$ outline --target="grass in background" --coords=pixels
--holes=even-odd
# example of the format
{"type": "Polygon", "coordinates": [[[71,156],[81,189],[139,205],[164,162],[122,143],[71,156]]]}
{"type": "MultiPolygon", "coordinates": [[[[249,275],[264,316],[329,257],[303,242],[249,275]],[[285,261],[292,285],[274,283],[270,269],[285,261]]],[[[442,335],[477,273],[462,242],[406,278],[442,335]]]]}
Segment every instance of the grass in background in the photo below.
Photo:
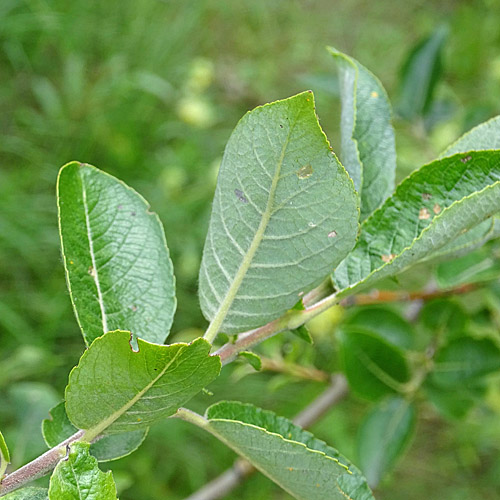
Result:
{"type": "MultiPolygon", "coordinates": [[[[123,179],[144,195],[163,221],[176,271],[179,303],[172,339],[189,338],[205,326],[197,302],[197,276],[218,166],[228,136],[242,114],[255,106],[311,88],[316,93],[318,113],[335,149],[338,145],[339,108],[334,66],[323,47],[333,45],[357,58],[381,78],[394,102],[397,93],[400,66],[413,45],[445,19],[451,29],[444,56],[444,72],[435,94],[454,102],[454,112],[424,136],[419,124],[396,121],[400,175],[434,156],[463,130],[500,112],[500,7],[495,0],[378,2],[347,0],[342,2],[292,0],[227,2],[220,0],[124,0],[120,1],[4,0],[0,4],[0,308],[0,422],[9,442],[38,431],[40,417],[62,395],[69,370],[77,361],[83,345],[67,296],[58,244],[55,192],[56,173],[63,163],[75,159],[91,163],[123,179]]],[[[486,438],[471,422],[453,425],[430,418],[419,431],[414,448],[377,498],[437,498],[495,498],[494,471],[500,470],[500,461],[484,443],[486,438]],[[459,440],[459,460],[453,460],[458,432],[459,440]]],[[[134,455],[115,464],[122,499],[181,499],[232,462],[233,453],[179,421],[151,429],[152,438],[134,455]]],[[[233,382],[234,398],[244,397],[289,416],[312,398],[310,384],[280,385],[278,376],[256,375],[233,382]]],[[[318,434],[348,453],[363,406],[351,400],[339,406],[318,428],[318,434]]],[[[262,477],[254,477],[231,498],[251,499],[290,498],[262,477]]],[[[21,439],[11,449],[18,465],[44,449],[41,440],[31,443],[21,439]]],[[[213,389],[217,397],[232,397],[219,384],[213,389]]],[[[198,403],[202,406],[213,400],[203,395],[198,403]]]]}

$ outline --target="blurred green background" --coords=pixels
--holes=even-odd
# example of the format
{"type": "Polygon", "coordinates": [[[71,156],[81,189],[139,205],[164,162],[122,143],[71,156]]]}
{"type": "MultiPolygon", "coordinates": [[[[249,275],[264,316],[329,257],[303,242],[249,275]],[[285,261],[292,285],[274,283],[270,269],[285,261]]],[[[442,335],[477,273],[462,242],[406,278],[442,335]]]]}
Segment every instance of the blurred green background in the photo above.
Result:
{"type": "MultiPolygon", "coordinates": [[[[381,79],[394,103],[401,93],[403,63],[416,45],[446,21],[449,31],[443,46],[442,69],[425,117],[395,118],[399,178],[434,157],[451,141],[475,124],[500,113],[500,3],[496,0],[391,1],[261,0],[230,2],[219,0],[72,0],[4,0],[0,1],[0,424],[10,445],[15,467],[44,450],[38,425],[50,406],[61,400],[68,373],[82,352],[83,344],[67,295],[58,242],[55,185],[59,167],[72,159],[91,163],[124,180],[146,197],[163,221],[176,272],[179,304],[171,339],[192,338],[206,326],[197,304],[197,275],[218,168],[227,138],[240,117],[252,107],[311,88],[315,93],[320,120],[335,150],[340,142],[338,127],[340,109],[334,64],[324,48],[330,44],[358,59],[381,79]]],[[[498,457],[500,426],[498,410],[457,422],[446,422],[430,410],[420,422],[414,444],[401,464],[376,492],[379,499],[495,499],[500,491],[500,461],[498,457]]],[[[234,455],[221,444],[181,422],[168,422],[152,429],[148,442],[136,453],[113,464],[121,499],[182,499],[233,462],[234,455]]],[[[292,381],[281,375],[262,374],[247,376],[239,369],[229,369],[211,389],[215,396],[204,395],[192,404],[200,409],[222,397],[252,401],[290,417],[321,391],[321,384],[292,381]]],[[[349,398],[314,428],[318,435],[349,456],[364,403],[349,398]]],[[[228,497],[243,499],[290,499],[263,477],[255,476],[228,497]]],[[[270,345],[269,350],[312,360],[313,350],[288,338],[270,345]]],[[[317,357],[328,358],[328,344],[317,357]]]]}

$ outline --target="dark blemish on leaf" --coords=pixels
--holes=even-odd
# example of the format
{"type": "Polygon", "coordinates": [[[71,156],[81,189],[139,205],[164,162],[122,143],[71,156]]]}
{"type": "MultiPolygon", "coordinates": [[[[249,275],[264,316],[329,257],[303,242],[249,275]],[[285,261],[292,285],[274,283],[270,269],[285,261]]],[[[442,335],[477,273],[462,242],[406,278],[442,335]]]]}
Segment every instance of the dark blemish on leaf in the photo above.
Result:
{"type": "Polygon", "coordinates": [[[441,208],[439,204],[436,203],[433,208],[433,210],[436,215],[440,213],[441,212],[441,208]]]}
{"type": "Polygon", "coordinates": [[[328,233],[328,238],[333,238],[337,236],[337,232],[334,230],[328,233]]]}
{"type": "Polygon", "coordinates": [[[429,193],[422,193],[422,199],[425,201],[427,201],[431,199],[432,197],[433,196],[429,193]]]}
{"type": "Polygon", "coordinates": [[[130,347],[132,351],[136,353],[139,352],[139,348],[137,340],[132,333],[130,333],[129,344],[130,347]]]}
{"type": "Polygon", "coordinates": [[[68,443],[66,446],[66,454],[64,458],[63,459],[64,461],[68,461],[70,452],[70,446],[68,443]]]}
{"type": "Polygon", "coordinates": [[[460,161],[463,163],[466,163],[472,159],[473,158],[469,155],[470,156],[467,156],[463,158],[462,157],[460,161]]]}
{"type": "Polygon", "coordinates": [[[310,177],[313,173],[313,169],[311,165],[309,164],[302,166],[297,172],[297,176],[301,179],[306,179],[310,177]]]}
{"type": "Polygon", "coordinates": [[[94,278],[96,277],[96,275],[95,270],[93,266],[89,266],[88,270],[88,274],[94,278]]]}
{"type": "Polygon", "coordinates": [[[136,216],[136,212],[135,211],[131,212],[130,216],[131,215],[132,216],[136,216]]]}
{"type": "Polygon", "coordinates": [[[248,199],[245,196],[241,190],[237,189],[235,189],[234,192],[236,196],[240,201],[244,203],[248,203],[248,199]]]}
{"type": "Polygon", "coordinates": [[[421,208],[419,212],[419,219],[422,220],[426,220],[430,218],[430,213],[428,209],[424,207],[425,208],[421,208]]]}
{"type": "Polygon", "coordinates": [[[391,254],[387,255],[382,255],[381,258],[383,262],[387,263],[393,260],[396,256],[396,254],[391,254]]]}
{"type": "Polygon", "coordinates": [[[284,125],[280,124],[280,128],[283,128],[283,126],[284,125]]]}

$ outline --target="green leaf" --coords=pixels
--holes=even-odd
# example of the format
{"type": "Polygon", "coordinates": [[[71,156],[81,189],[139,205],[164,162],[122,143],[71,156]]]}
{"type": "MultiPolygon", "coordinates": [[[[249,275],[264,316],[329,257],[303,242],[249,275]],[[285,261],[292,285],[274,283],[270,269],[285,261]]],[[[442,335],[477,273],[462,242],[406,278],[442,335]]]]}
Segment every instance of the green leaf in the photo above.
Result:
{"type": "Polygon", "coordinates": [[[500,349],[491,339],[474,339],[470,337],[462,337],[451,342],[440,351],[436,357],[434,369],[431,378],[432,384],[445,388],[461,388],[464,384],[480,380],[487,375],[500,370],[500,349]]]}
{"type": "Polygon", "coordinates": [[[483,282],[497,279],[500,275],[500,260],[494,256],[491,247],[486,246],[464,256],[445,262],[439,264],[436,270],[436,281],[441,288],[450,288],[469,283],[483,282]]]}
{"type": "Polygon", "coordinates": [[[346,320],[344,324],[348,326],[349,331],[355,330],[357,327],[366,332],[370,332],[385,340],[386,342],[402,349],[409,349],[413,346],[415,334],[411,325],[397,313],[387,307],[375,306],[364,306],[355,310],[346,320]]]}
{"type": "Polygon", "coordinates": [[[17,490],[6,495],[1,497],[4,500],[48,500],[48,492],[47,488],[33,487],[28,487],[17,490]]]}
{"type": "Polygon", "coordinates": [[[291,332],[292,333],[307,343],[311,345],[315,343],[308,329],[305,325],[302,325],[298,327],[298,328],[290,330],[291,332]]]}
{"type": "Polygon", "coordinates": [[[375,401],[386,395],[391,394],[402,389],[402,385],[408,382],[410,378],[409,368],[401,350],[368,331],[364,332],[360,331],[359,327],[352,331],[345,327],[338,335],[339,345],[339,353],[341,362],[350,387],[354,393],[363,398],[375,401]]]}
{"type": "Polygon", "coordinates": [[[2,433],[0,431],[0,483],[2,479],[7,467],[10,462],[10,456],[8,448],[2,433]]]}
{"type": "Polygon", "coordinates": [[[262,368],[262,362],[260,357],[256,354],[250,351],[243,351],[238,354],[238,356],[245,359],[256,371],[260,371],[262,368]]]}
{"type": "Polygon", "coordinates": [[[392,469],[407,447],[415,430],[416,416],[415,407],[403,398],[394,396],[383,400],[375,406],[363,420],[357,436],[357,446],[359,461],[359,465],[371,487],[376,487],[386,474],[392,469]]]}
{"type": "Polygon", "coordinates": [[[50,480],[49,493],[49,500],[117,500],[117,495],[116,488],[111,471],[104,473],[98,469],[97,460],[89,454],[89,444],[85,443],[77,442],[71,445],[68,457],[61,460],[55,468],[50,480]]]}
{"type": "Polygon", "coordinates": [[[421,41],[413,48],[403,66],[401,73],[401,80],[399,94],[399,99],[397,108],[400,115],[407,119],[413,119],[422,115],[429,109],[433,96],[435,88],[441,74],[441,59],[443,50],[448,34],[448,30],[447,26],[442,25],[435,30],[429,37],[421,41]]]}
{"type": "MultiPolygon", "coordinates": [[[[148,428],[146,428],[124,433],[106,435],[90,446],[90,452],[100,462],[115,460],[131,454],[142,444],[148,433],[148,428]]],[[[50,410],[50,419],[45,419],[42,423],[42,434],[47,445],[51,448],[56,446],[77,432],[78,430],[71,422],[67,416],[64,401],[50,410]]]]}
{"type": "Polygon", "coordinates": [[[356,289],[367,287],[381,279],[395,274],[428,257],[463,233],[495,214],[500,208],[500,151],[482,151],[460,154],[434,161],[413,173],[398,186],[394,195],[378,210],[363,223],[359,239],[355,248],[334,272],[334,281],[341,291],[340,296],[350,294],[356,289]]]}
{"type": "Polygon", "coordinates": [[[341,160],[352,179],[361,199],[361,220],[363,220],[382,204],[394,189],[396,162],[396,156],[394,132],[391,122],[391,109],[388,97],[380,81],[357,61],[333,48],[328,48],[339,66],[339,77],[342,103],[341,124],[341,160]]]}
{"type": "Polygon", "coordinates": [[[456,141],[449,146],[440,156],[441,157],[450,156],[459,153],[464,153],[468,151],[474,151],[496,149],[500,149],[500,116],[497,116],[475,127],[463,135],[456,141]]]}
{"type": "Polygon", "coordinates": [[[162,343],[169,333],[176,305],[173,270],[162,226],[157,215],[149,211],[149,206],[141,196],[117,179],[89,165],[73,162],[62,167],[58,180],[58,196],[59,218],[62,251],[68,285],[75,313],[87,345],[107,331],[120,329],[133,332],[136,336],[152,342],[162,343]]]}
{"type": "Polygon", "coordinates": [[[462,335],[467,323],[468,317],[466,313],[462,307],[454,301],[449,299],[435,299],[424,304],[420,313],[420,318],[424,327],[431,331],[434,336],[445,334],[447,338],[457,337],[462,335]]]}
{"type": "Polygon", "coordinates": [[[293,424],[290,420],[278,416],[272,412],[262,410],[253,406],[236,402],[220,402],[208,408],[206,415],[207,421],[203,427],[249,461],[258,469],[294,497],[300,500],[343,500],[347,498],[372,500],[373,497],[364,479],[356,468],[336,450],[316,438],[310,433],[293,424]]]}
{"type": "Polygon", "coordinates": [[[235,333],[257,327],[280,316],[295,305],[299,297],[321,283],[327,274],[353,247],[357,231],[358,201],[349,176],[332,152],[316,117],[312,92],[305,92],[296,96],[257,108],[244,116],[229,139],[221,165],[200,273],[200,300],[203,313],[212,322],[205,337],[212,340],[218,332],[235,333]]]}
{"type": "Polygon", "coordinates": [[[131,337],[128,332],[114,331],[96,339],[87,351],[83,354],[77,367],[72,370],[66,390],[66,409],[68,417],[77,428],[86,430],[85,440],[90,441],[103,432],[110,433],[130,432],[144,428],[159,420],[169,416],[218,376],[221,367],[220,358],[209,354],[211,345],[203,339],[196,339],[191,344],[180,343],[167,346],[152,344],[138,339],[138,351],[133,351],[130,343],[131,337]]]}

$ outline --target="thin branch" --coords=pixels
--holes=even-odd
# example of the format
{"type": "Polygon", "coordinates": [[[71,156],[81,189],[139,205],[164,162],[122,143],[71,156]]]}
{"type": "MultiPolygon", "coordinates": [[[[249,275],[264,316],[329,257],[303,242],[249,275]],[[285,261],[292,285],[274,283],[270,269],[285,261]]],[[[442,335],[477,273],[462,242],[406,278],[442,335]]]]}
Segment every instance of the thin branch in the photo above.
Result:
{"type": "Polygon", "coordinates": [[[287,362],[282,359],[273,359],[261,356],[262,370],[277,372],[286,374],[303,379],[321,382],[326,382],[330,379],[331,375],[327,372],[311,367],[307,367],[294,363],[287,362]]]}
{"type": "MultiPolygon", "coordinates": [[[[234,465],[219,476],[185,499],[186,500],[218,500],[223,498],[248,478],[256,469],[246,460],[240,458],[235,461],[234,465]]],[[[305,428],[310,426],[323,417],[325,413],[346,396],[348,392],[348,386],[345,377],[338,373],[331,378],[331,383],[326,390],[322,393],[309,405],[292,420],[295,424],[305,428]]]]}
{"type": "Polygon", "coordinates": [[[85,431],[81,430],[76,433],[58,445],[52,448],[31,462],[7,475],[0,484],[0,497],[23,486],[28,483],[34,480],[44,476],[54,469],[61,459],[65,457],[67,453],[67,447],[72,443],[79,440],[83,435],[85,431]]]}

